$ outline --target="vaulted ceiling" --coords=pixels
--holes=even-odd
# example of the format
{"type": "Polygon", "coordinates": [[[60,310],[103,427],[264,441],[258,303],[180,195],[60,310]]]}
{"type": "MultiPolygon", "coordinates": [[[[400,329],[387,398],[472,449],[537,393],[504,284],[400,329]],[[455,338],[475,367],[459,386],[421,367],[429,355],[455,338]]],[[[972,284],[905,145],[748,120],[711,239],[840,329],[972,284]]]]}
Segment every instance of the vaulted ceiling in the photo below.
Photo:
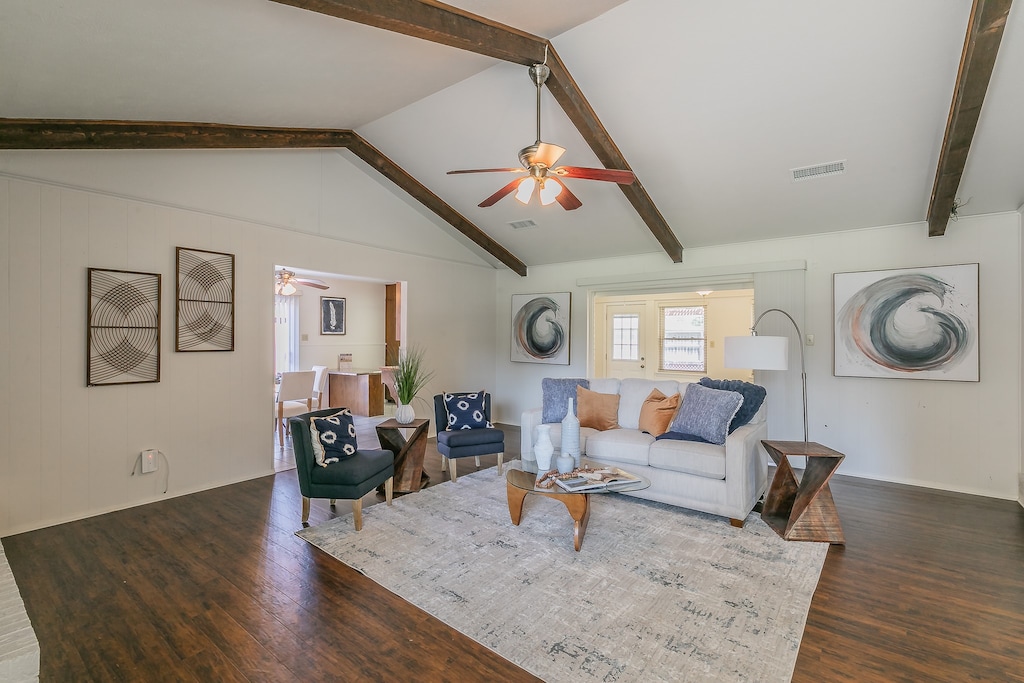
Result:
{"type": "Polygon", "coordinates": [[[466,224],[434,208],[436,221],[490,263],[524,273],[525,266],[660,251],[670,264],[684,248],[920,221],[933,211],[933,233],[958,229],[932,191],[959,204],[959,216],[1013,210],[1024,204],[1024,37],[1023,11],[1006,0],[979,0],[971,35],[971,0],[886,0],[705,3],[673,0],[516,0],[461,0],[456,6],[500,25],[495,32],[460,46],[450,22],[431,28],[440,3],[313,0],[180,0],[170,3],[153,0],[5,0],[0,6],[0,118],[216,123],[240,126],[332,129],[371,175],[383,170],[394,190],[443,207],[466,224]],[[548,41],[565,72],[542,96],[543,138],[568,149],[560,163],[599,167],[618,158],[640,181],[624,192],[611,183],[567,180],[584,205],[576,211],[520,204],[509,197],[486,209],[475,205],[510,180],[501,174],[448,176],[448,169],[517,166],[517,151],[535,140],[535,93],[522,57],[548,41]],[[844,160],[845,174],[794,183],[790,169],[844,160]],[[516,230],[509,223],[527,219],[537,226],[516,230]],[[421,36],[402,34],[409,24],[421,26],[421,36]],[[395,7],[403,22],[380,19],[395,7]]]}

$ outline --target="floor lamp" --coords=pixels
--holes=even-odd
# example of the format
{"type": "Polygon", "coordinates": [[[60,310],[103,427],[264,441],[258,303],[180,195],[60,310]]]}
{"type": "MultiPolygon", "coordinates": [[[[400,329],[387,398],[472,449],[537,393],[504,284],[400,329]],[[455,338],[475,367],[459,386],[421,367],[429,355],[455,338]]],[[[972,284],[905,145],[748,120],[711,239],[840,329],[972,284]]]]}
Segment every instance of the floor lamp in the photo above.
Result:
{"type": "Polygon", "coordinates": [[[738,336],[724,337],[724,367],[729,368],[748,368],[756,370],[788,370],[788,337],[768,336],[758,336],[756,329],[758,324],[767,313],[777,312],[785,316],[793,325],[796,330],[800,346],[801,375],[803,408],[803,438],[805,445],[808,441],[808,419],[807,386],[802,333],[796,322],[790,314],[778,308],[771,308],[760,314],[753,323],[750,336],[738,336]]]}

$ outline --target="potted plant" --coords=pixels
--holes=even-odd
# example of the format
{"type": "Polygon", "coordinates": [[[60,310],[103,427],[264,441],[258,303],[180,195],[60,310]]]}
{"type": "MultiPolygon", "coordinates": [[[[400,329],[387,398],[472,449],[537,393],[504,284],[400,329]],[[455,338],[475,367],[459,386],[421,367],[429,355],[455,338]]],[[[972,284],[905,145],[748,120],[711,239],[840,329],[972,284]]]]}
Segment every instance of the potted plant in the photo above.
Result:
{"type": "Polygon", "coordinates": [[[416,395],[433,376],[434,372],[427,372],[423,362],[423,354],[421,350],[415,347],[411,347],[400,354],[398,363],[394,372],[394,383],[397,394],[398,405],[396,409],[395,419],[401,424],[410,424],[415,418],[415,412],[411,404],[416,395]]]}

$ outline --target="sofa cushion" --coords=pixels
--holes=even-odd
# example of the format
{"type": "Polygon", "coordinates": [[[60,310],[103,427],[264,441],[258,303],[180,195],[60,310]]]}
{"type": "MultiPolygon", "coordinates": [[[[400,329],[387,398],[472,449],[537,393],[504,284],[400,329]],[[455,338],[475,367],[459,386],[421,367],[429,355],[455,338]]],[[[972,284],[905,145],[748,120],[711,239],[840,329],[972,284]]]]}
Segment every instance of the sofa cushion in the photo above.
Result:
{"type": "Polygon", "coordinates": [[[617,378],[595,378],[589,380],[589,384],[588,388],[599,393],[612,394],[619,394],[620,384],[621,381],[617,378]]]}
{"type": "MultiPolygon", "coordinates": [[[[669,396],[679,391],[678,384],[675,380],[664,380],[658,381],[636,378],[627,378],[621,380],[618,392],[620,399],[618,414],[618,424],[623,428],[635,429],[639,428],[639,419],[642,406],[653,389],[659,389],[665,396],[669,396]]],[[[592,386],[592,390],[598,390],[592,386]]]]}
{"type": "Polygon", "coordinates": [[[667,396],[655,388],[650,393],[641,407],[638,428],[642,431],[646,432],[653,436],[657,437],[667,430],[678,408],[681,397],[679,393],[667,396]]]}
{"type": "Polygon", "coordinates": [[[758,411],[766,397],[766,389],[761,386],[739,380],[715,380],[708,377],[700,379],[700,384],[709,388],[739,392],[743,397],[743,402],[730,424],[729,433],[751,421],[758,411]]]}
{"type": "Polygon", "coordinates": [[[357,450],[356,432],[352,414],[347,407],[329,416],[311,418],[309,423],[311,443],[316,463],[323,467],[354,455],[357,450]]]}
{"type": "Polygon", "coordinates": [[[577,413],[581,427],[588,427],[602,431],[618,429],[619,425],[617,420],[620,397],[616,394],[603,394],[578,386],[577,391],[577,413]]]}
{"type": "Polygon", "coordinates": [[[494,427],[486,418],[485,403],[488,395],[483,391],[478,392],[450,393],[443,394],[443,399],[447,413],[447,430],[463,430],[489,428],[494,427]]]}
{"type": "Polygon", "coordinates": [[[736,392],[708,388],[698,384],[689,384],[680,407],[668,430],[699,436],[711,443],[720,445],[725,443],[730,423],[744,401],[743,396],[736,392]]]}
{"type": "Polygon", "coordinates": [[[549,423],[560,422],[565,417],[570,399],[577,399],[576,386],[590,387],[589,380],[582,378],[542,378],[542,423],[549,423]]]}
{"type": "Polygon", "coordinates": [[[650,446],[654,441],[654,437],[634,429],[616,429],[593,433],[587,440],[587,456],[604,461],[610,461],[629,464],[648,465],[648,453],[650,446]]]}
{"type": "Polygon", "coordinates": [[[685,473],[720,480],[725,478],[725,449],[721,446],[701,442],[670,440],[658,440],[649,447],[649,463],[651,467],[685,473]]]}

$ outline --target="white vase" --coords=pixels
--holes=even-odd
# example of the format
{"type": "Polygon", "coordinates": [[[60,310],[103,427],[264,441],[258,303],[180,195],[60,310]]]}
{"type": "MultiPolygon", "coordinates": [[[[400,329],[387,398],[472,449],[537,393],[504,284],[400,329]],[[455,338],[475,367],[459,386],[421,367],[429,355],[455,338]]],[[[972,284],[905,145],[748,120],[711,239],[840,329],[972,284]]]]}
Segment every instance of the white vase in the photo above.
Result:
{"type": "Polygon", "coordinates": [[[537,426],[536,442],[534,446],[534,454],[536,458],[538,469],[538,473],[543,474],[550,471],[552,455],[554,451],[554,447],[550,437],[550,424],[542,424],[537,426]]]}
{"type": "Polygon", "coordinates": [[[415,420],[415,409],[409,404],[404,404],[399,401],[396,408],[395,415],[395,420],[401,424],[409,424],[415,420]]]}
{"type": "Polygon", "coordinates": [[[572,457],[576,468],[580,466],[581,455],[580,440],[580,422],[574,411],[574,399],[570,398],[568,403],[567,412],[561,423],[561,453],[572,457]]]}

